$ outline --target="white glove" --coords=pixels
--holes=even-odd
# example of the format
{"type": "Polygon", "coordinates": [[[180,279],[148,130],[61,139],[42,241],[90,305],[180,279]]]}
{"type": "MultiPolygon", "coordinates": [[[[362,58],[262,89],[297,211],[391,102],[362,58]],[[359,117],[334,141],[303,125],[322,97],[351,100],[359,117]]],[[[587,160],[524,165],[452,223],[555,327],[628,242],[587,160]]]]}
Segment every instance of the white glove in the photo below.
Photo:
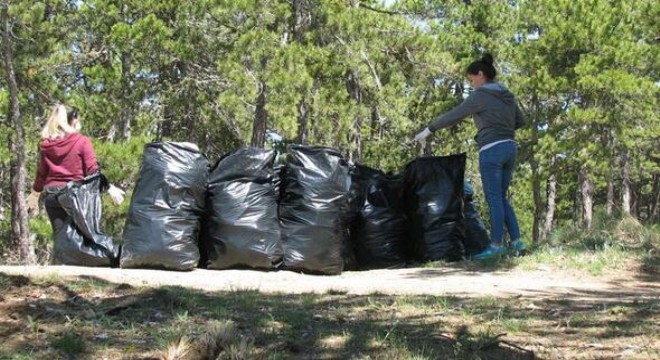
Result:
{"type": "Polygon", "coordinates": [[[428,126],[414,137],[414,140],[421,143],[424,142],[427,137],[433,133],[429,130],[428,126]]]}
{"type": "Polygon", "coordinates": [[[28,212],[35,212],[37,211],[39,206],[39,202],[40,192],[34,191],[34,189],[26,199],[26,203],[28,212]]]}
{"type": "Polygon", "coordinates": [[[109,187],[108,191],[107,191],[115,205],[118,205],[122,203],[124,199],[125,191],[111,184],[109,187]]]}

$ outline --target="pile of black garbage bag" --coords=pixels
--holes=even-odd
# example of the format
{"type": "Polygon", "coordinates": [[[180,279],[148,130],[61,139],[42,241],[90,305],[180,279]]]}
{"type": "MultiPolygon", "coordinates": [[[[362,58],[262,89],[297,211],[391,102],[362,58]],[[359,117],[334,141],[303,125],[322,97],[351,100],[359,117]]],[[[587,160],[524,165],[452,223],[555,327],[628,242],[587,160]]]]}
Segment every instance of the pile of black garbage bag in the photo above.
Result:
{"type": "Polygon", "coordinates": [[[458,261],[483,250],[489,243],[488,234],[473,203],[471,186],[464,179],[466,154],[437,157],[423,157],[410,162],[402,173],[390,174],[362,165],[349,165],[338,150],[325,147],[289,145],[284,153],[249,147],[241,148],[224,156],[212,166],[196,145],[190,143],[156,142],[146,145],[138,180],[132,196],[120,247],[99,229],[101,213],[100,195],[108,184],[102,176],[71,183],[58,198],[73,220],[66,233],[56,234],[55,259],[60,264],[95,266],[119,266],[123,268],[158,268],[176,270],[191,270],[198,267],[213,269],[282,269],[317,274],[338,274],[347,269],[370,269],[403,267],[410,263],[440,260],[458,261]]]}

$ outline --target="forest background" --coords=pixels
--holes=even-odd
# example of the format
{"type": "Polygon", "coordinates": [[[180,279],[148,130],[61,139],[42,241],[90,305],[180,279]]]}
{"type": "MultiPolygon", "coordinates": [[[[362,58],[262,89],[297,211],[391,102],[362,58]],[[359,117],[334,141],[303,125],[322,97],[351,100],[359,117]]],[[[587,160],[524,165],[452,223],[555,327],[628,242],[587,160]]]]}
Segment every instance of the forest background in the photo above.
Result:
{"type": "MultiPolygon", "coordinates": [[[[486,52],[494,54],[500,81],[515,93],[528,123],[517,135],[520,151],[511,196],[527,241],[538,243],[567,228],[591,229],[597,223],[630,216],[656,230],[660,227],[660,159],[659,79],[660,3],[650,0],[448,0],[442,1],[250,0],[92,0],[58,1],[0,0],[0,39],[2,58],[0,89],[0,257],[32,262],[47,259],[51,230],[46,215],[28,216],[25,200],[33,181],[38,157],[39,134],[53,103],[63,103],[79,108],[85,135],[91,136],[104,173],[130,194],[138,176],[143,146],[152,141],[186,141],[196,143],[212,162],[228,152],[246,145],[271,147],[290,142],[339,148],[349,160],[387,171],[399,171],[419,154],[445,155],[464,152],[468,154],[466,176],[475,185],[477,198],[482,200],[474,126],[469,119],[450,129],[438,131],[422,150],[412,142],[412,136],[434,118],[461,102],[470,90],[465,78],[465,67],[486,52]]],[[[116,208],[106,199],[103,229],[120,239],[129,201],[116,208]]],[[[485,205],[480,210],[487,220],[485,205]]]]}

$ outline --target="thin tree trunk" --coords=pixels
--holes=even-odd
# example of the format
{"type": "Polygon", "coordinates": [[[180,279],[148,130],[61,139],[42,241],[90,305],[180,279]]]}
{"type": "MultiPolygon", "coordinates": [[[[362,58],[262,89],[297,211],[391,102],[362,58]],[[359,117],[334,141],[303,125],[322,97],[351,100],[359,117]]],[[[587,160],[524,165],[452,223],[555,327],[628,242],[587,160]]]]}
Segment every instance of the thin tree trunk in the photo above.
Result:
{"type": "Polygon", "coordinates": [[[299,104],[298,109],[299,110],[298,117],[298,133],[297,142],[300,144],[306,144],[308,140],[308,136],[309,108],[307,101],[304,99],[302,99],[299,104]]]}
{"type": "MultiPolygon", "coordinates": [[[[532,242],[537,243],[540,237],[540,233],[542,214],[544,206],[541,195],[541,177],[537,152],[533,150],[529,160],[532,172],[532,190],[534,205],[532,236],[532,242]]],[[[538,145],[538,132],[536,126],[531,126],[531,141],[534,150],[538,145]]],[[[535,93],[532,97],[532,103],[534,107],[534,117],[538,118],[540,113],[539,106],[539,101],[535,93]]]]}
{"type": "MultiPolygon", "coordinates": [[[[611,170],[606,176],[607,187],[606,202],[606,213],[609,217],[613,214],[614,204],[614,182],[611,170]]],[[[613,141],[612,141],[611,130],[607,128],[602,134],[602,141],[604,149],[612,149],[613,141]]],[[[615,154],[612,152],[610,152],[609,160],[611,168],[615,168],[613,165],[615,154]]]]}
{"type": "Polygon", "coordinates": [[[132,59],[130,54],[122,54],[121,60],[122,70],[122,98],[121,111],[120,109],[122,136],[123,140],[128,140],[131,136],[131,125],[133,113],[133,105],[130,98],[131,86],[130,72],[131,62],[132,59]]]}
{"type": "Polygon", "coordinates": [[[265,142],[265,135],[267,127],[267,122],[268,114],[266,108],[266,84],[262,82],[259,85],[259,93],[257,97],[255,115],[253,125],[251,144],[254,147],[263,147],[265,142]]]}
{"type": "Polygon", "coordinates": [[[550,176],[548,180],[548,185],[547,204],[545,222],[543,237],[547,238],[553,229],[554,217],[556,206],[556,202],[557,188],[556,190],[557,183],[556,176],[553,172],[550,176]]]}
{"type": "Polygon", "coordinates": [[[587,229],[591,229],[593,221],[593,185],[589,177],[588,169],[583,165],[580,170],[580,183],[582,196],[583,214],[584,223],[587,229]]]}
{"type": "Polygon", "coordinates": [[[608,216],[612,216],[614,207],[614,182],[613,180],[609,175],[607,181],[606,209],[606,213],[608,216]]]}
{"type": "MultiPolygon", "coordinates": [[[[362,123],[362,118],[359,114],[355,116],[353,125],[354,129],[351,139],[353,146],[349,154],[349,160],[355,162],[360,162],[362,157],[362,137],[361,133],[362,123]]],[[[346,87],[350,97],[355,102],[358,107],[362,105],[362,96],[360,80],[356,70],[350,70],[347,75],[346,82],[346,87]]]]}
{"type": "Polygon", "coordinates": [[[653,187],[652,194],[655,194],[655,198],[651,200],[651,208],[649,212],[649,218],[651,222],[656,222],[654,221],[660,220],[660,174],[654,174],[654,182],[653,187]]]}
{"type": "Polygon", "coordinates": [[[631,200],[632,196],[631,191],[631,186],[629,164],[627,153],[627,150],[623,149],[620,154],[620,162],[622,174],[622,203],[621,207],[623,214],[627,215],[631,215],[631,200]]]}
{"type": "Polygon", "coordinates": [[[21,119],[18,88],[13,62],[13,52],[11,36],[11,26],[8,16],[8,2],[4,1],[2,5],[2,23],[3,49],[7,83],[9,92],[9,117],[14,133],[10,146],[11,153],[15,156],[10,163],[11,195],[12,210],[11,215],[11,233],[13,244],[17,249],[20,261],[28,264],[34,262],[34,245],[29,234],[27,206],[24,194],[26,187],[26,169],[25,132],[21,119]]]}
{"type": "Polygon", "coordinates": [[[541,221],[542,213],[544,206],[541,197],[541,189],[540,191],[541,184],[539,170],[539,165],[534,154],[533,153],[529,160],[532,172],[532,189],[534,204],[533,222],[532,233],[532,242],[535,243],[539,241],[539,232],[541,221]]]}

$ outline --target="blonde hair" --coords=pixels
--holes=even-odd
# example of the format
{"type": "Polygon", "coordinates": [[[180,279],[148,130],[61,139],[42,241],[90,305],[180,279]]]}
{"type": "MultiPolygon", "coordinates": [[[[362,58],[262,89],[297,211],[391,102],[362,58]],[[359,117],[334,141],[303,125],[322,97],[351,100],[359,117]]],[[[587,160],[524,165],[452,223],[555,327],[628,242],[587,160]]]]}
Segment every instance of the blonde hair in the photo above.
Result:
{"type": "Polygon", "coordinates": [[[51,114],[41,132],[42,139],[48,139],[60,137],[64,136],[71,133],[78,132],[75,128],[69,124],[68,119],[67,108],[63,105],[54,105],[51,114]]]}

